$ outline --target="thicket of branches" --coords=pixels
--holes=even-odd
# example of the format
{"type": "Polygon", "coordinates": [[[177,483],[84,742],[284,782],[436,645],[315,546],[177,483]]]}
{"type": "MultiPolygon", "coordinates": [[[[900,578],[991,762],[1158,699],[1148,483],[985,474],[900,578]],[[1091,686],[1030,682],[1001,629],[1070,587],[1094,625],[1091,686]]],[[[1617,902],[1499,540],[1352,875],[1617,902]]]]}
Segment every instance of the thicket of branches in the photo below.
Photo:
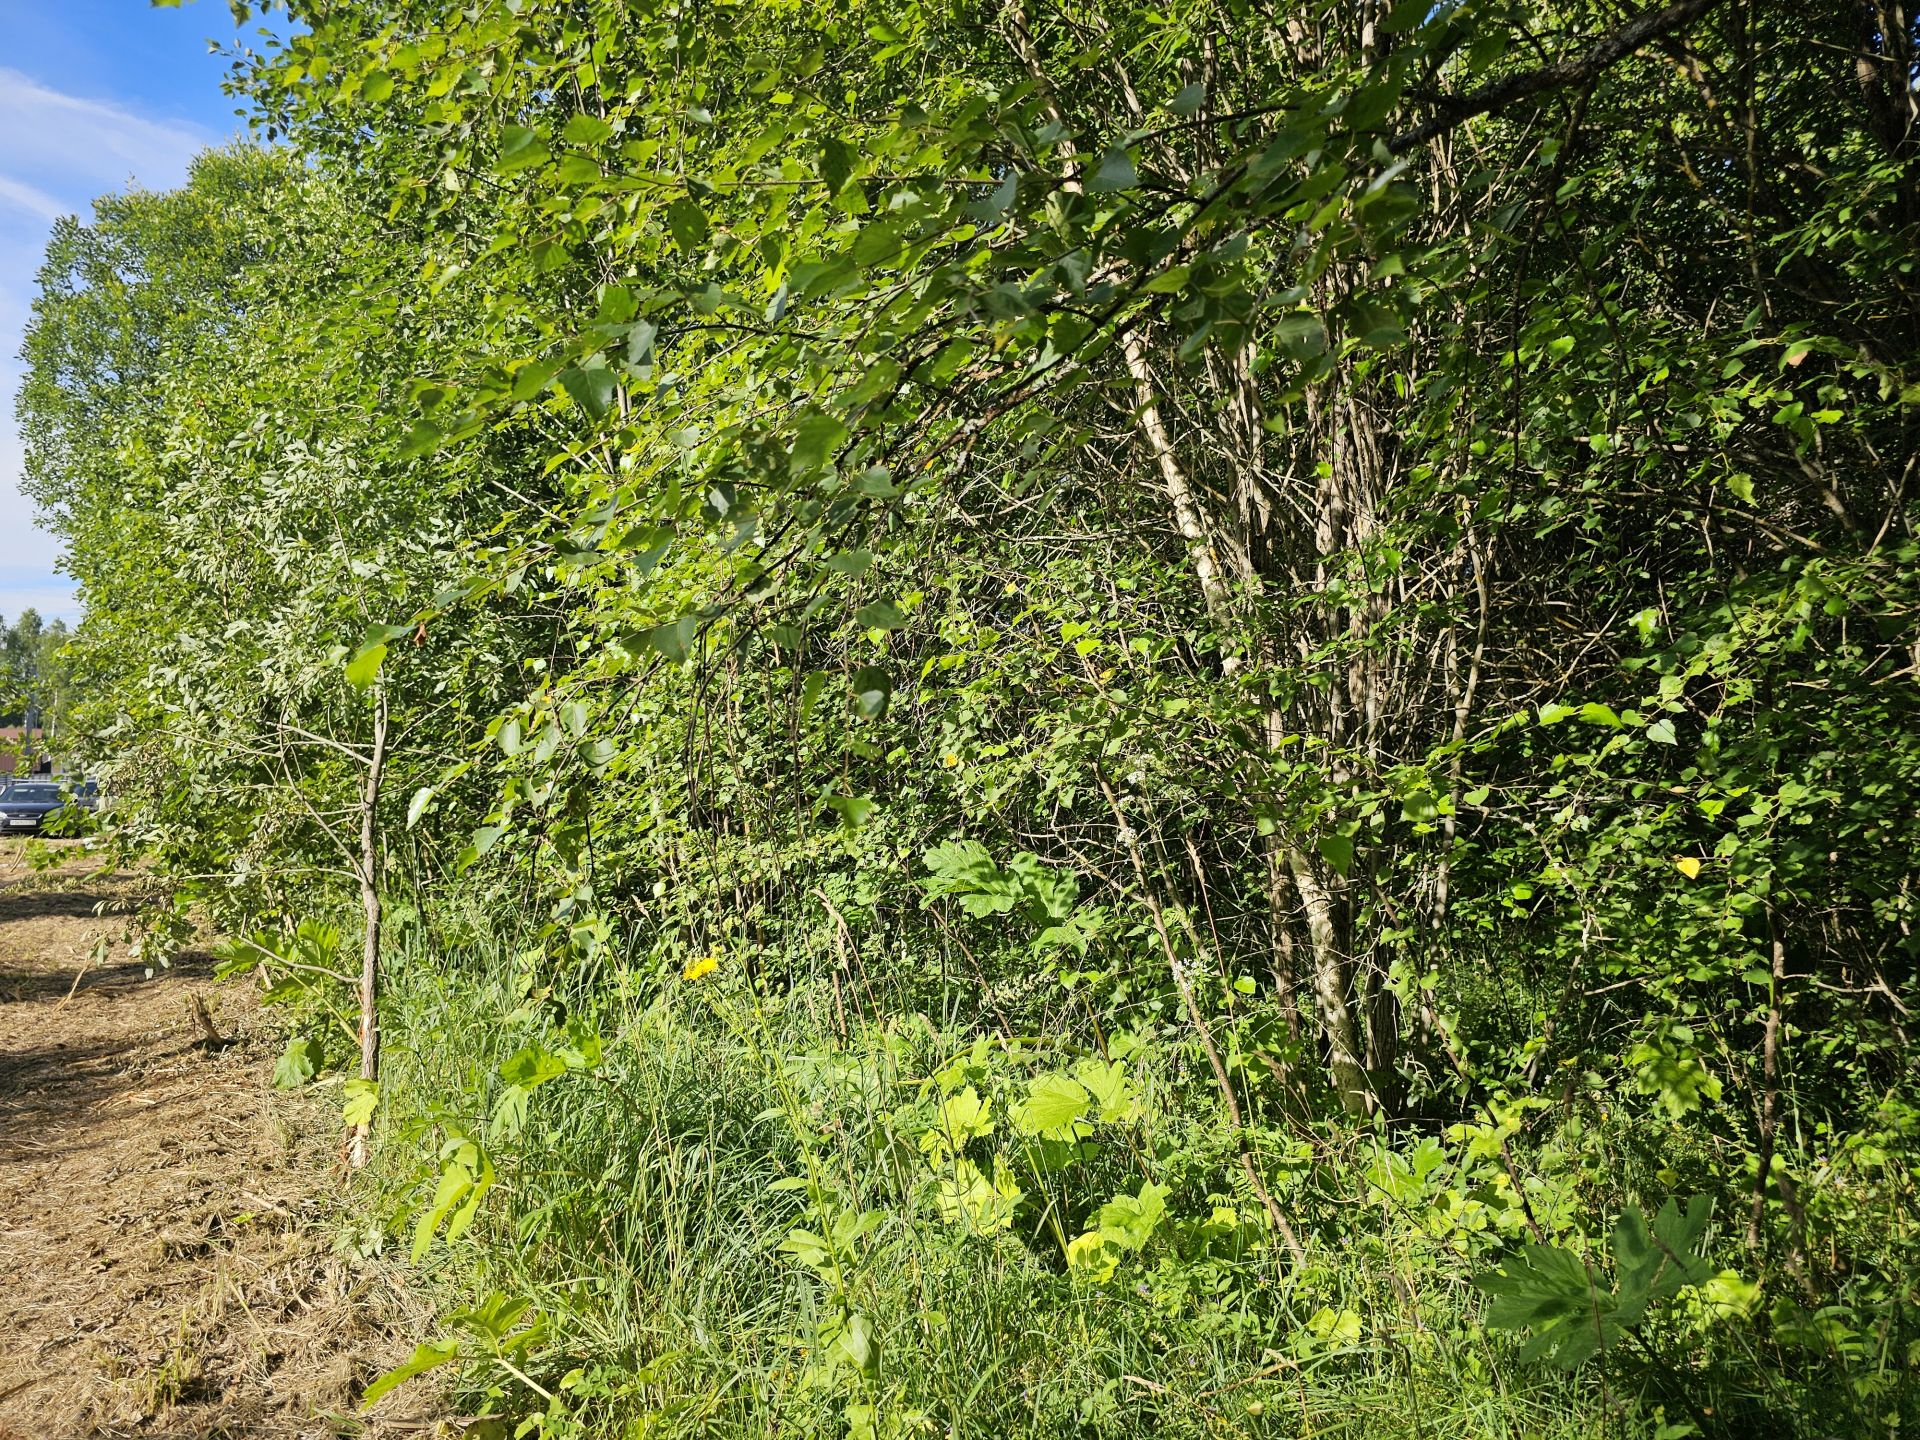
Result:
{"type": "Polygon", "coordinates": [[[282,1080],[348,1067],[346,1122],[416,1250],[493,1293],[415,1363],[470,1359],[486,1405],[564,1434],[815,1426],[847,1433],[1262,1433],[1285,1400],[1315,1425],[1353,1395],[1398,1395],[1451,1433],[1751,1433],[1913,1425],[1916,854],[1920,149],[1913,18],[1883,3],[1240,3],[659,4],[649,0],[295,0],[299,34],[236,67],[269,148],[205,156],[181,193],[116,197],[56,235],[27,348],[28,477],[69,546],[88,612],[69,651],[121,795],[119,841],[157,858],[296,1016],[282,1080]],[[1574,1379],[1515,1382],[1481,1320],[1574,1379]],[[1022,1383],[981,1394],[989,1361],[1022,1383]]]}

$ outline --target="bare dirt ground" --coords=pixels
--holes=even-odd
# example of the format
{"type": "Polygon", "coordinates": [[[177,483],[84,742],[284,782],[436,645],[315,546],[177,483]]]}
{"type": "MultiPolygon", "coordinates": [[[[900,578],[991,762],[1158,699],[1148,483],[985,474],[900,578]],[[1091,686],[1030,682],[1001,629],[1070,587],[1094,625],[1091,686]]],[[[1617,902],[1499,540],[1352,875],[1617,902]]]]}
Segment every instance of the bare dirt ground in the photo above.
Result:
{"type": "Polygon", "coordinates": [[[151,979],[120,939],[139,881],[101,875],[77,850],[53,873],[33,874],[17,840],[0,842],[0,1440],[201,1440],[418,1435],[428,1422],[398,1414],[367,1423],[352,1413],[365,1382],[405,1356],[423,1321],[388,1274],[337,1251],[328,1217],[341,1182],[333,1140],[338,1114],[317,1099],[279,1096],[269,1088],[274,1039],[244,986],[214,986],[207,961],[190,957],[151,979]],[[191,997],[206,1004],[224,1045],[205,1043],[191,997]]]}

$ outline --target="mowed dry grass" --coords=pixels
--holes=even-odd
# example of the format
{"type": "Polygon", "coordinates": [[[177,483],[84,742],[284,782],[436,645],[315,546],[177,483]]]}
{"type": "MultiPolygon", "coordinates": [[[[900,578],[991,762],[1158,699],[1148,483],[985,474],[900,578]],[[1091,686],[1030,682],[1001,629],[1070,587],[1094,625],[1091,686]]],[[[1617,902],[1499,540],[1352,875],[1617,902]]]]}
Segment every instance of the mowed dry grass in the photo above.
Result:
{"type": "Polygon", "coordinates": [[[365,1382],[406,1355],[424,1320],[381,1267],[338,1252],[326,1217],[341,1182],[332,1109],[315,1098],[278,1096],[268,1084],[276,1043],[247,986],[215,986],[206,958],[190,956],[151,979],[125,946],[126,917],[141,903],[141,878],[105,875],[76,847],[56,870],[34,874],[19,841],[0,842],[0,1406],[0,1440],[258,1437],[419,1434],[431,1427],[402,1406],[368,1422],[353,1414],[365,1382]],[[226,1044],[209,1045],[191,1007],[200,996],[226,1044]]]}

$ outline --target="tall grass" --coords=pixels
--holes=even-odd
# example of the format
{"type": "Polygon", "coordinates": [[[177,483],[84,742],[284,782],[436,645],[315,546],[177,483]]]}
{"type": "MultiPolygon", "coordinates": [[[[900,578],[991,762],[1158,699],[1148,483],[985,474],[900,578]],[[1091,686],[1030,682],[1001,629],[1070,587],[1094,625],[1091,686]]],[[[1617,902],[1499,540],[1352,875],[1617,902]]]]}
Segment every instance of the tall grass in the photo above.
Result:
{"type": "MultiPolygon", "coordinates": [[[[520,1046],[565,1044],[567,1021],[590,1020],[607,1042],[601,1064],[540,1086],[518,1138],[495,1148],[501,1178],[474,1229],[427,1262],[451,1303],[494,1290],[530,1299],[547,1326],[542,1344],[509,1368],[481,1363],[466,1374],[465,1405],[538,1415],[548,1436],[927,1435],[994,1437],[1292,1435],[1534,1440],[1661,1433],[1662,1407],[1594,1380],[1514,1363],[1513,1345],[1482,1330],[1468,1263],[1368,1190],[1357,1155],[1298,1166],[1285,1203],[1338,1221],[1310,1237],[1309,1263],[1296,1267],[1264,1245],[1194,1263],[1172,1256],[1130,1266],[1105,1285],[1069,1275],[1044,1224],[980,1234],[934,1215],[915,1192],[892,1118],[924,1099],[924,1075],[964,1040],[918,1019],[860,1026],[843,1043],[822,1022],[831,1000],[801,987],[776,1000],[725,974],[687,983],[659,968],[529,999],[510,938],[486,938],[434,954],[424,945],[391,968],[387,1132],[379,1189],[396,1233],[403,1233],[432,1183],[424,1140],[453,1125],[481,1132],[499,1095],[501,1067],[520,1046]],[[871,1213],[876,1219],[831,1278],[782,1249],[789,1233],[871,1213]],[[849,1315],[863,1316],[872,1340],[862,1365],[835,1348],[849,1315]]],[[[1188,1139],[1178,1114],[1159,1114],[1141,1140],[1175,1161],[1188,1139]]]]}

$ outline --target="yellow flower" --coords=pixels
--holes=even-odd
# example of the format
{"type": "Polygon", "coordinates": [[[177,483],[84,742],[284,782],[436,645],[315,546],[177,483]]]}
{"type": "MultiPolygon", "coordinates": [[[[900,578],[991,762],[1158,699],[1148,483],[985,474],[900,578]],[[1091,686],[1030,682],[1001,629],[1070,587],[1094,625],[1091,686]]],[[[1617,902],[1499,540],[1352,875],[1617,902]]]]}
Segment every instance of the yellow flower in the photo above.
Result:
{"type": "Polygon", "coordinates": [[[959,763],[958,756],[948,752],[943,758],[943,764],[949,768],[956,767],[959,763]]]}
{"type": "Polygon", "coordinates": [[[715,971],[720,963],[716,955],[705,955],[689,962],[683,970],[683,978],[690,980],[697,980],[715,971]]]}

